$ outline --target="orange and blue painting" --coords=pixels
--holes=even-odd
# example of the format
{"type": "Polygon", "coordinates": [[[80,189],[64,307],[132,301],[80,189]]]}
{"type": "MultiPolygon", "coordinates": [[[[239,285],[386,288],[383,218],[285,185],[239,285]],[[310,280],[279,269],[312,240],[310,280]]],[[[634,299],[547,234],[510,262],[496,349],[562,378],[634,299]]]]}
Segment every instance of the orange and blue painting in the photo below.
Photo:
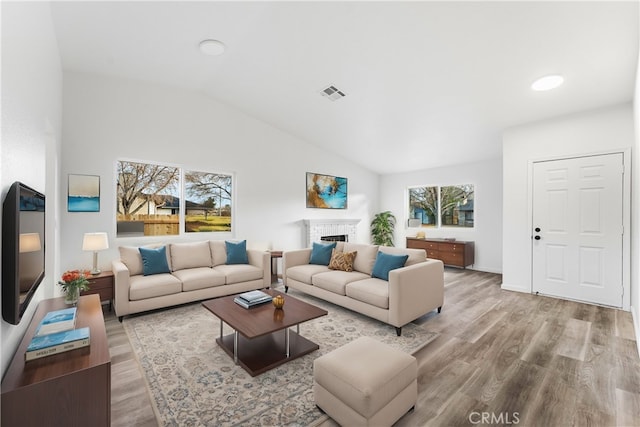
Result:
{"type": "Polygon", "coordinates": [[[306,177],[307,200],[306,205],[307,208],[347,209],[347,178],[333,176],[307,172],[306,177]]]}

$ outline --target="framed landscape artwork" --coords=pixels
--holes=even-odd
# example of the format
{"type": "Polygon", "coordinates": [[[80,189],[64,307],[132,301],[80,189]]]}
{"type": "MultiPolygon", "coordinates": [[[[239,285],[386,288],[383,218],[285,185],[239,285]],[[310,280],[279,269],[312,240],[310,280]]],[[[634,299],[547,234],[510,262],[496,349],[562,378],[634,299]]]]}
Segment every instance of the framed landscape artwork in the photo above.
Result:
{"type": "Polygon", "coordinates": [[[307,172],[306,175],[306,208],[312,208],[341,209],[347,209],[347,178],[307,172]]]}
{"type": "Polygon", "coordinates": [[[68,212],[100,212],[100,177],[92,175],[80,175],[68,174],[68,212]]]}

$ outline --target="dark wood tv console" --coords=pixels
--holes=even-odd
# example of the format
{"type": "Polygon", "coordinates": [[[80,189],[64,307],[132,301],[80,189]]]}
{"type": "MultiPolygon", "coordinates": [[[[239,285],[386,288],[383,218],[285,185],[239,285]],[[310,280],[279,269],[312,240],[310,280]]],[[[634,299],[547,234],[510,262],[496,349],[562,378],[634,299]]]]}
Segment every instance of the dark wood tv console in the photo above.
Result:
{"type": "Polygon", "coordinates": [[[111,364],[104,320],[99,296],[96,294],[79,297],[76,328],[90,326],[90,346],[25,362],[24,353],[41,319],[49,311],[65,308],[64,298],[47,299],[40,302],[29,326],[3,378],[1,388],[1,425],[6,426],[35,426],[39,425],[74,426],[110,426],[111,364]]]}
{"type": "Polygon", "coordinates": [[[416,238],[406,237],[406,247],[411,248],[424,249],[427,253],[427,257],[429,258],[442,260],[445,265],[460,267],[465,268],[470,265],[474,265],[474,242],[470,241],[466,241],[450,240],[434,238],[416,238]]]}

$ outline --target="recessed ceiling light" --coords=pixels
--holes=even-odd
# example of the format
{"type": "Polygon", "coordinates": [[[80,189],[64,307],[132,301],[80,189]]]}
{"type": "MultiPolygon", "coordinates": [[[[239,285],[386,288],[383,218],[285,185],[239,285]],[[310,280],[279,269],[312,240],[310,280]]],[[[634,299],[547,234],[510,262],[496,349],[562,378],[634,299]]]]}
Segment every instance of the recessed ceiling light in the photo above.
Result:
{"type": "Polygon", "coordinates": [[[201,52],[206,55],[214,56],[221,55],[225,50],[225,44],[217,40],[209,39],[208,40],[204,40],[200,42],[199,47],[201,52]]]}
{"type": "Polygon", "coordinates": [[[559,75],[549,75],[540,78],[533,82],[530,88],[535,91],[545,91],[553,89],[558,87],[563,84],[564,80],[563,76],[559,75]]]}

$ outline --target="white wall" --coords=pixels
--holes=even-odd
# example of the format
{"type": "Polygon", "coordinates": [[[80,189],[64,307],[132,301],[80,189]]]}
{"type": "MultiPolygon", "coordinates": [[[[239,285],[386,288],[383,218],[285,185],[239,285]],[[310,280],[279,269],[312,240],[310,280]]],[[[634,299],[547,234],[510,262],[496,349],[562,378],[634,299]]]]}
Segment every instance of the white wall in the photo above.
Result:
{"type": "Polygon", "coordinates": [[[632,204],[631,229],[632,233],[631,246],[632,255],[633,253],[631,268],[631,311],[633,315],[637,346],[640,354],[640,171],[640,139],[640,53],[639,53],[636,73],[636,77],[634,97],[634,109],[633,114],[635,129],[635,135],[632,152],[632,170],[634,171],[632,185],[632,204]]]}
{"type": "Polygon", "coordinates": [[[428,237],[454,237],[459,240],[475,241],[475,263],[472,268],[478,270],[497,273],[502,273],[502,246],[496,243],[502,241],[502,163],[500,158],[480,162],[425,170],[399,174],[381,176],[380,195],[380,211],[391,210],[398,221],[393,239],[397,247],[406,247],[406,236],[415,236],[418,230],[425,231],[428,237]],[[474,216],[475,226],[471,228],[444,227],[440,228],[408,228],[408,188],[412,186],[440,186],[458,184],[474,184],[475,197],[474,202],[474,216]]]}
{"type": "MultiPolygon", "coordinates": [[[[512,128],[504,131],[503,139],[503,288],[531,293],[531,236],[529,212],[530,188],[530,161],[548,158],[582,155],[629,149],[634,142],[633,116],[631,103],[608,108],[566,116],[550,120],[512,128]]],[[[637,253],[632,253],[632,257],[637,257],[637,253]]],[[[632,173],[628,167],[627,173],[632,173]]]]}
{"type": "Polygon", "coordinates": [[[53,29],[49,3],[31,2],[1,2],[2,99],[1,165],[0,180],[3,201],[10,185],[15,181],[20,181],[46,194],[46,275],[19,325],[14,326],[2,321],[1,334],[1,363],[3,375],[31,319],[39,301],[52,296],[55,282],[56,247],[57,179],[57,167],[61,126],[62,74],[58,49],[53,29]]]}
{"type": "MultiPolygon", "coordinates": [[[[273,249],[289,250],[305,247],[303,218],[360,218],[357,241],[366,242],[369,238],[368,224],[378,205],[378,176],[346,159],[327,153],[291,135],[199,93],[136,81],[78,73],[64,72],[62,168],[60,178],[63,191],[61,195],[62,269],[91,267],[91,254],[80,251],[83,232],[106,231],[110,238],[110,249],[98,255],[101,269],[110,269],[111,260],[118,257],[117,246],[140,243],[139,239],[115,238],[115,166],[118,159],[140,160],[177,165],[197,171],[230,172],[235,173],[235,238],[246,238],[249,242],[270,242],[273,249]],[[307,209],[305,205],[306,171],[348,177],[348,210],[307,209]],[[101,208],[99,213],[66,213],[66,196],[67,174],[87,174],[101,176],[101,208]]],[[[192,233],[179,239],[224,239],[230,236],[213,233],[192,233]]]]}

